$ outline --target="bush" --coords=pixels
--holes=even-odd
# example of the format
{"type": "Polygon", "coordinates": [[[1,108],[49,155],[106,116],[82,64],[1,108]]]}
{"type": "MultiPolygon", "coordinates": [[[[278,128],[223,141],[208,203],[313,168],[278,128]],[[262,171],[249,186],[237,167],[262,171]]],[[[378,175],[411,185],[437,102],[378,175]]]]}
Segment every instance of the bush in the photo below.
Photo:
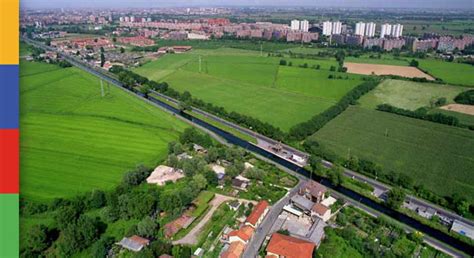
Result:
{"type": "Polygon", "coordinates": [[[463,92],[456,96],[454,99],[455,102],[461,104],[474,105],[474,90],[470,90],[463,92]]]}

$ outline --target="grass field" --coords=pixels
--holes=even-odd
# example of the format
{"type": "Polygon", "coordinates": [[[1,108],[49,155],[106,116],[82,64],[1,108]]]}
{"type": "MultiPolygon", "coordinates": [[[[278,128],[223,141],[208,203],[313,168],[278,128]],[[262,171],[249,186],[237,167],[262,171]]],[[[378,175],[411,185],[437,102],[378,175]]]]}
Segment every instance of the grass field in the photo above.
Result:
{"type": "Polygon", "coordinates": [[[362,97],[359,102],[362,106],[374,109],[381,104],[389,104],[396,107],[405,109],[414,110],[421,107],[429,107],[432,100],[437,100],[438,98],[445,97],[448,103],[454,103],[453,99],[460,93],[468,89],[463,87],[428,83],[421,83],[409,81],[397,80],[386,80],[380,84],[372,91],[362,97]]]}
{"type": "Polygon", "coordinates": [[[428,189],[441,195],[447,195],[458,193],[467,198],[471,203],[474,199],[474,173],[474,132],[469,130],[405,117],[359,107],[350,107],[340,115],[330,122],[313,136],[322,144],[342,157],[347,158],[349,153],[358,157],[373,161],[381,165],[386,172],[393,171],[407,174],[417,183],[421,183],[428,189]]]}
{"type": "Polygon", "coordinates": [[[435,60],[431,60],[419,59],[419,67],[427,72],[431,75],[442,80],[447,83],[454,84],[469,86],[474,86],[474,66],[466,64],[459,63],[447,62],[435,60]]]}
{"type": "Polygon", "coordinates": [[[338,65],[335,61],[329,60],[298,59],[284,58],[287,62],[292,62],[292,66],[280,66],[279,61],[283,58],[261,56],[258,51],[227,49],[222,48],[211,51],[205,50],[199,50],[184,54],[174,55],[168,55],[153,62],[148,63],[134,70],[139,74],[158,81],[166,81],[173,88],[181,92],[188,91],[195,97],[222,107],[229,111],[234,111],[251,116],[272,124],[286,131],[296,124],[306,121],[313,116],[325,110],[336,102],[346,93],[361,82],[361,76],[329,71],[330,67],[338,65]],[[297,67],[306,63],[310,68],[314,65],[320,65],[320,70],[297,67]],[[348,78],[338,80],[328,79],[329,74],[348,78]],[[199,65],[199,56],[201,56],[201,65],[199,65]]]}
{"type": "Polygon", "coordinates": [[[176,140],[185,125],[166,113],[112,86],[106,96],[101,97],[99,80],[75,68],[62,69],[56,66],[40,63],[21,62],[20,70],[21,113],[20,117],[21,139],[21,194],[28,199],[38,201],[48,201],[56,197],[68,197],[97,188],[105,190],[114,186],[120,181],[125,171],[141,163],[154,165],[166,156],[168,142],[176,140]]]}

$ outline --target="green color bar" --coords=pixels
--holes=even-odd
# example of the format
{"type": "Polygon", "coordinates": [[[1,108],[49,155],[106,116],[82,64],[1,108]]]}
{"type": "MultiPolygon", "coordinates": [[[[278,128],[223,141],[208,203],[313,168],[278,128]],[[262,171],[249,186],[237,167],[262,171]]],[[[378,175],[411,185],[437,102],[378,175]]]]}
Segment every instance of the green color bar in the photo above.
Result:
{"type": "Polygon", "coordinates": [[[0,258],[14,258],[19,257],[19,194],[0,194],[0,258]]]}

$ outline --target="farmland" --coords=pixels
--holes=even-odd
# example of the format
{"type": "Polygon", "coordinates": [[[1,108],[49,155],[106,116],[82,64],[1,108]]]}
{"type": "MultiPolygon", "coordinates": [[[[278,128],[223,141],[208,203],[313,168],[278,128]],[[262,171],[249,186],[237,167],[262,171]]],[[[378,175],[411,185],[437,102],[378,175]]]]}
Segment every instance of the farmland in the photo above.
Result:
{"type": "Polygon", "coordinates": [[[393,75],[411,78],[425,78],[428,80],[434,80],[432,77],[425,73],[414,67],[409,67],[393,65],[377,64],[353,63],[349,62],[345,62],[344,65],[348,70],[346,71],[349,73],[369,75],[371,74],[380,75],[393,75]]]}
{"type": "Polygon", "coordinates": [[[469,183],[474,181],[474,158],[474,132],[466,129],[458,128],[405,117],[359,107],[350,107],[320,130],[313,137],[327,148],[342,157],[347,158],[349,154],[381,164],[386,173],[393,171],[406,174],[414,179],[416,183],[421,183],[428,189],[440,195],[450,195],[454,193],[460,193],[470,201],[474,200],[474,187],[469,183]]]}
{"type": "Polygon", "coordinates": [[[419,59],[419,67],[433,76],[437,78],[441,79],[446,83],[462,85],[469,86],[474,86],[474,68],[472,65],[459,63],[447,62],[439,61],[435,60],[431,60],[419,59]]]}
{"type": "Polygon", "coordinates": [[[167,150],[167,143],[177,139],[179,134],[186,126],[171,116],[115,87],[106,87],[106,95],[102,98],[98,79],[75,68],[60,68],[56,66],[40,63],[22,62],[20,75],[21,107],[20,123],[21,131],[21,167],[22,173],[21,182],[22,196],[29,200],[40,201],[48,201],[57,197],[71,197],[77,194],[94,189],[110,189],[121,180],[123,173],[139,164],[154,165],[165,157],[167,150]]]}
{"type": "Polygon", "coordinates": [[[431,101],[444,97],[447,99],[447,103],[454,103],[453,99],[460,93],[468,89],[457,86],[444,85],[429,83],[423,83],[399,80],[385,80],[384,82],[378,85],[375,89],[364,96],[359,101],[362,106],[374,109],[380,104],[389,104],[396,107],[411,110],[415,110],[421,107],[430,107],[431,101]]]}
{"type": "Polygon", "coordinates": [[[188,91],[195,97],[222,107],[229,111],[233,111],[254,117],[278,127],[285,131],[289,130],[292,126],[305,121],[317,114],[322,112],[335,103],[346,93],[361,82],[361,76],[329,71],[331,66],[337,66],[336,61],[327,59],[323,60],[287,58],[284,59],[293,66],[281,66],[279,57],[260,56],[260,52],[256,51],[239,50],[222,48],[213,51],[199,50],[184,54],[168,55],[134,70],[136,72],[151,79],[159,81],[165,81],[173,88],[181,92],[188,91]],[[340,79],[328,79],[328,75],[340,76],[340,79]],[[320,69],[314,69],[318,64],[320,69]],[[303,68],[299,66],[306,66],[309,68],[303,68]],[[198,63],[201,56],[201,64],[198,63]]]}

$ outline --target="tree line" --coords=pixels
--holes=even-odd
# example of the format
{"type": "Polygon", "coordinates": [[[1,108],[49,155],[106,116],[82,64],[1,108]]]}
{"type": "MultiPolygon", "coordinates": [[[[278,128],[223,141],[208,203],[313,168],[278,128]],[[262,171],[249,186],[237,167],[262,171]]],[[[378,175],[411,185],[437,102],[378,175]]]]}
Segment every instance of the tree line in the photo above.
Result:
{"type": "Polygon", "coordinates": [[[428,114],[428,109],[423,107],[418,109],[414,111],[409,110],[395,107],[389,104],[381,104],[377,106],[377,110],[396,114],[413,118],[429,121],[433,122],[447,125],[460,127],[459,119],[456,117],[439,113],[428,114]]]}
{"type": "Polygon", "coordinates": [[[357,86],[350,91],[340,100],[337,103],[318,115],[313,116],[310,120],[299,124],[292,127],[289,132],[288,138],[292,140],[303,140],[307,137],[313,134],[323,127],[325,124],[337,116],[341,113],[350,105],[354,105],[359,98],[366,93],[373,89],[378,85],[379,81],[378,79],[370,79],[357,86]]]}

